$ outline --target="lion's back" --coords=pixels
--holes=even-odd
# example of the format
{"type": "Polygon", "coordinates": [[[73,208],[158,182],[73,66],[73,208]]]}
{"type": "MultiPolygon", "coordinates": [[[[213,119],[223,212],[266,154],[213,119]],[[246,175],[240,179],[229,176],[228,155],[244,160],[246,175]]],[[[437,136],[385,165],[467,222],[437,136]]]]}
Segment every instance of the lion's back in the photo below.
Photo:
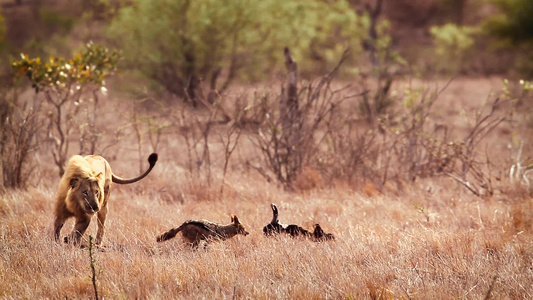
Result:
{"type": "Polygon", "coordinates": [[[106,159],[101,156],[97,155],[87,155],[82,158],[87,162],[87,163],[92,171],[94,176],[98,175],[98,173],[101,173],[105,175],[105,177],[111,179],[111,170],[109,164],[106,159]]]}

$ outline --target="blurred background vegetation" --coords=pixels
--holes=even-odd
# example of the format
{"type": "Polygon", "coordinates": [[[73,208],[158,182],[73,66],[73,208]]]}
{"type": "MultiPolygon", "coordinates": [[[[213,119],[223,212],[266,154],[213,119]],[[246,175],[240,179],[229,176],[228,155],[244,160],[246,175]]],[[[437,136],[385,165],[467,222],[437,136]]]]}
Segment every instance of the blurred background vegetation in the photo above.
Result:
{"type": "Polygon", "coordinates": [[[533,2],[529,0],[413,0],[379,1],[375,0],[297,1],[266,0],[262,1],[230,0],[222,2],[211,0],[161,0],[157,1],[85,0],[70,1],[26,0],[2,0],[1,4],[0,29],[1,78],[11,79],[9,62],[19,58],[21,52],[33,57],[70,56],[90,41],[122,52],[124,58],[119,68],[136,80],[142,80],[153,88],[163,90],[194,101],[196,85],[203,84],[210,86],[213,92],[222,92],[233,82],[249,83],[271,78],[282,68],[282,48],[288,46],[299,63],[300,72],[304,78],[322,75],[333,66],[346,48],[350,48],[349,67],[345,71],[348,75],[361,73],[366,67],[375,65],[368,49],[389,48],[420,76],[449,75],[478,75],[533,76],[533,2]]]}
{"type": "MultiPolygon", "coordinates": [[[[365,123],[374,136],[391,130],[408,142],[404,157],[412,166],[406,173],[413,179],[422,174],[434,174],[422,170],[422,160],[412,155],[414,144],[422,134],[427,115],[439,92],[419,92],[408,90],[402,96],[392,87],[394,82],[410,82],[414,77],[438,81],[459,76],[475,77],[496,76],[520,83],[518,94],[530,92],[533,73],[533,2],[529,0],[264,0],[127,0],[0,0],[0,119],[3,130],[0,134],[0,152],[3,174],[19,174],[7,186],[20,186],[27,174],[23,170],[32,153],[41,146],[51,153],[61,175],[63,164],[76,146],[80,153],[102,153],[104,138],[115,138],[107,144],[118,143],[124,133],[119,128],[113,135],[97,116],[108,89],[117,93],[115,99],[127,101],[133,108],[131,115],[125,117],[136,133],[141,158],[142,122],[146,123],[154,151],[167,122],[153,120],[169,118],[188,146],[190,163],[209,169],[209,134],[214,123],[227,125],[225,173],[231,150],[230,137],[240,136],[241,130],[249,130],[260,137],[256,145],[269,160],[274,152],[280,154],[290,166],[288,158],[297,149],[307,149],[296,153],[294,173],[299,173],[319,153],[311,146],[319,128],[330,135],[325,141],[338,141],[337,149],[362,149],[360,144],[373,144],[360,137],[350,141],[338,128],[348,128],[347,137],[353,133],[350,121],[365,123]],[[278,140],[284,122],[281,104],[285,98],[289,102],[297,98],[293,124],[304,124],[304,119],[314,120],[307,139],[295,139],[280,153],[278,140]],[[353,111],[338,109],[340,90],[331,87],[335,76],[335,84],[348,83],[354,91],[355,107],[353,111]],[[229,86],[267,86],[273,83],[278,87],[235,98],[227,97],[229,86]],[[279,87],[293,58],[297,65],[293,86],[279,87]],[[206,107],[210,110],[177,111],[183,106],[170,104],[188,103],[184,107],[206,107]],[[159,99],[154,101],[139,110],[139,103],[147,99],[159,99]],[[283,92],[292,88],[297,96],[288,96],[283,92]],[[143,115],[151,104],[153,116],[143,115]],[[183,128],[196,128],[198,132],[188,131],[183,128]],[[398,130],[405,121],[404,131],[398,130]]],[[[449,155],[466,152],[469,160],[472,148],[448,149],[443,146],[449,138],[446,133],[437,143],[422,138],[419,144],[421,153],[429,153],[435,170],[441,173],[450,163],[449,155]]],[[[518,96],[494,100],[493,110],[503,101],[512,102],[512,110],[523,104],[518,96]]],[[[383,174],[374,176],[383,185],[387,179],[387,165],[383,174]]],[[[355,165],[360,164],[361,151],[352,154],[355,165]]],[[[270,167],[279,171],[278,156],[270,167]]],[[[276,175],[289,183],[294,176],[276,175]]],[[[342,161],[332,160],[331,165],[349,165],[342,161]]],[[[473,128],[494,129],[481,123],[473,128]]],[[[493,124],[500,124],[504,119],[495,119],[493,124]]],[[[337,157],[345,157],[344,153],[336,153],[337,157]]]]}

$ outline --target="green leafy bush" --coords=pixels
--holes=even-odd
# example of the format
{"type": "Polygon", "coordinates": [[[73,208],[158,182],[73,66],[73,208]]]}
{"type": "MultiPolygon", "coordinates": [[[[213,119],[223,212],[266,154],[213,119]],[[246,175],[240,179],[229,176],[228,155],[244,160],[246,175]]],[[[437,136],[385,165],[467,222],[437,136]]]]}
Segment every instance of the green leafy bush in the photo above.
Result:
{"type": "Polygon", "coordinates": [[[5,36],[7,31],[7,27],[6,24],[5,19],[0,9],[0,41],[4,41],[3,40],[5,36]]]}
{"type": "Polygon", "coordinates": [[[533,57],[533,1],[527,0],[490,0],[499,8],[500,13],[492,16],[485,20],[482,24],[483,31],[496,39],[492,41],[491,46],[498,50],[510,53],[513,58],[513,63],[509,64],[509,61],[505,66],[506,70],[510,67],[518,72],[522,76],[533,77],[533,65],[532,61],[533,57]]]}
{"type": "Polygon", "coordinates": [[[489,18],[484,25],[485,30],[496,37],[508,39],[515,43],[533,39],[533,1],[529,0],[490,0],[500,9],[501,13],[489,18]]]}
{"type": "Polygon", "coordinates": [[[300,64],[302,73],[319,68],[323,71],[335,63],[345,47],[352,46],[356,55],[363,30],[357,30],[361,25],[356,14],[345,0],[329,1],[312,0],[300,1],[267,0],[261,1],[230,0],[226,1],[208,0],[189,1],[185,0],[135,0],[132,5],[122,8],[109,30],[110,35],[121,44],[127,61],[133,68],[142,70],[144,74],[158,82],[170,92],[189,98],[194,101],[197,95],[197,88],[201,82],[209,82],[212,90],[223,91],[235,77],[253,80],[270,74],[282,60],[282,50],[285,46],[289,47],[300,64]]]}
{"type": "Polygon", "coordinates": [[[54,29],[61,33],[68,33],[73,28],[75,21],[74,17],[65,14],[47,7],[44,7],[39,10],[39,16],[43,23],[44,24],[52,29],[54,29]]]}
{"type": "Polygon", "coordinates": [[[13,62],[12,66],[17,73],[25,75],[30,81],[36,92],[42,91],[48,89],[68,89],[73,88],[72,84],[83,84],[90,83],[100,85],[104,85],[104,79],[114,71],[120,58],[120,54],[115,51],[111,51],[102,46],[96,45],[89,43],[82,51],[70,59],[51,57],[48,61],[44,62],[39,57],[31,58],[26,54],[21,54],[21,59],[17,61],[13,62]]]}
{"type": "Polygon", "coordinates": [[[38,97],[39,101],[49,106],[49,112],[47,116],[49,123],[47,135],[51,143],[53,159],[59,169],[59,174],[63,175],[66,159],[69,154],[69,144],[76,129],[80,132],[80,152],[84,152],[85,142],[90,143],[88,153],[94,154],[99,134],[96,130],[96,119],[98,107],[98,91],[104,87],[106,78],[116,70],[118,62],[121,56],[117,51],[112,51],[104,47],[90,43],[72,58],[68,59],[52,57],[45,62],[39,58],[31,58],[25,54],[21,54],[21,59],[12,63],[12,67],[17,74],[28,78],[38,97]],[[83,112],[86,118],[78,116],[83,112]]]}
{"type": "Polygon", "coordinates": [[[435,56],[436,66],[439,71],[449,72],[453,73],[457,72],[459,67],[463,64],[468,52],[474,44],[474,40],[473,36],[478,32],[477,28],[466,26],[459,26],[455,24],[449,23],[442,26],[432,26],[430,32],[433,37],[435,46],[435,56]]]}

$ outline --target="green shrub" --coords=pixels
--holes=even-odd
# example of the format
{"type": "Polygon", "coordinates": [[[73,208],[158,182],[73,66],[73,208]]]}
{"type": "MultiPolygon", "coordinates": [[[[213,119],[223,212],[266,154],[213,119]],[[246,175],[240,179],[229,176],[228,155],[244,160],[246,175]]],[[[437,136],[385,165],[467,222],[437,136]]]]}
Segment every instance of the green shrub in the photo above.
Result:
{"type": "Polygon", "coordinates": [[[59,169],[59,174],[62,175],[69,150],[69,145],[76,128],[80,133],[80,152],[84,151],[86,141],[90,144],[88,152],[94,154],[98,137],[96,130],[96,118],[98,107],[98,93],[105,85],[105,79],[115,72],[120,57],[119,53],[100,46],[89,43],[82,51],[70,59],[52,57],[43,61],[40,57],[32,58],[25,54],[21,54],[21,59],[12,63],[12,67],[18,75],[27,77],[35,91],[41,97],[35,98],[47,105],[48,113],[47,118],[50,122],[46,134],[49,138],[49,142],[53,140],[51,152],[55,162],[59,169]],[[83,112],[87,120],[78,116],[83,112]]]}
{"type": "Polygon", "coordinates": [[[450,73],[454,73],[458,71],[459,67],[463,64],[468,52],[474,44],[473,36],[478,32],[477,28],[466,26],[459,26],[455,24],[449,23],[442,26],[432,26],[430,32],[433,37],[435,46],[435,59],[437,70],[450,73]]]}
{"type": "Polygon", "coordinates": [[[0,11],[0,42],[3,41],[4,38],[6,34],[7,30],[6,22],[1,10],[0,11]]]}
{"type": "Polygon", "coordinates": [[[88,84],[104,85],[104,79],[115,71],[118,62],[120,58],[120,54],[115,51],[111,51],[104,47],[89,43],[83,50],[72,58],[67,60],[62,58],[51,57],[48,61],[43,62],[40,57],[32,58],[25,54],[21,54],[21,59],[13,62],[12,67],[18,73],[24,75],[29,79],[36,92],[43,91],[50,89],[54,90],[61,89],[73,89],[75,84],[81,85],[88,84]]]}
{"type": "Polygon", "coordinates": [[[318,0],[298,1],[267,0],[259,1],[230,0],[226,1],[208,0],[189,1],[185,0],[135,0],[132,5],[122,8],[110,27],[109,34],[122,45],[127,62],[135,69],[140,69],[149,77],[164,86],[168,91],[195,101],[197,89],[201,82],[209,82],[212,90],[223,91],[234,78],[239,77],[249,80],[258,79],[270,74],[282,60],[282,49],[288,46],[300,64],[302,73],[315,70],[319,67],[323,71],[334,64],[346,46],[351,46],[355,50],[360,48],[361,32],[357,14],[350,7],[348,1],[340,0],[327,2],[318,0]]]}
{"type": "Polygon", "coordinates": [[[533,39],[533,1],[529,0],[490,0],[500,9],[501,13],[487,19],[484,24],[485,31],[499,38],[508,39],[514,43],[516,43],[528,40],[533,39]]]}

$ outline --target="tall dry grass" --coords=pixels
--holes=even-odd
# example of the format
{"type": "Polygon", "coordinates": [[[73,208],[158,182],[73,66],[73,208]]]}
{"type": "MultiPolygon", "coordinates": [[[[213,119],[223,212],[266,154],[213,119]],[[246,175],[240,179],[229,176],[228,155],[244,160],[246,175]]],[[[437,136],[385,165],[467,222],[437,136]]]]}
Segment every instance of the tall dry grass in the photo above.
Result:
{"type": "MultiPolygon", "coordinates": [[[[105,240],[106,252],[95,252],[98,293],[105,298],[140,298],[163,299],[188,298],[252,298],[256,299],[289,298],[303,299],[318,298],[382,298],[460,298],[477,299],[485,297],[495,275],[496,279],[491,294],[494,298],[524,299],[533,297],[533,241],[532,236],[533,202],[531,198],[502,198],[479,200],[464,192],[451,179],[431,180],[412,187],[404,195],[397,197],[376,194],[372,198],[345,187],[311,192],[305,195],[288,193],[273,186],[241,176],[233,176],[228,180],[235,194],[214,200],[171,201],[118,186],[114,187],[105,240]],[[235,213],[248,226],[249,236],[242,236],[195,251],[188,248],[177,238],[161,244],[155,243],[155,237],[162,232],[190,218],[204,218],[223,223],[229,222],[229,213],[235,213]],[[336,236],[336,241],[319,243],[286,237],[266,238],[262,233],[262,227],[270,221],[269,202],[278,203],[282,221],[310,227],[316,221],[336,236]],[[420,206],[425,207],[425,214],[421,213],[420,206]]],[[[52,236],[52,189],[41,191],[13,192],[3,196],[0,206],[0,297],[7,299],[30,298],[93,298],[89,253],[85,250],[54,243],[52,236]]],[[[142,190],[151,190],[153,179],[140,184],[142,190]]],[[[87,234],[95,234],[96,226],[92,223],[87,234]]],[[[200,190],[188,192],[205,193],[200,190]]],[[[185,178],[176,178],[177,183],[185,178]]]]}
{"type": "MultiPolygon", "coordinates": [[[[113,185],[104,240],[105,250],[94,252],[96,280],[99,297],[114,299],[170,299],[189,298],[212,299],[239,298],[264,299],[443,299],[454,298],[533,299],[533,198],[511,186],[487,198],[475,197],[450,177],[441,176],[404,183],[400,191],[389,185],[380,190],[368,182],[361,187],[344,182],[326,183],[315,170],[308,170],[297,180],[296,191],[289,192],[274,183],[268,183],[253,170],[247,170],[243,164],[231,164],[225,179],[224,193],[217,185],[222,182],[220,168],[213,168],[213,186],[208,186],[202,178],[191,177],[186,170],[182,145],[174,136],[163,137],[159,152],[160,159],[152,174],[138,183],[125,186],[113,185]],[[189,219],[201,218],[228,224],[231,214],[236,214],[247,227],[250,235],[240,236],[193,251],[176,238],[160,244],[155,241],[157,235],[189,219]],[[326,232],[332,232],[337,240],[319,243],[286,237],[266,238],[261,229],[271,220],[270,202],[278,205],[281,221],[309,228],[319,222],[326,232]]],[[[8,191],[0,196],[0,299],[22,299],[94,298],[89,250],[56,243],[52,234],[54,195],[58,179],[52,163],[43,160],[37,174],[44,176],[35,187],[24,191],[8,191]],[[43,169],[54,174],[47,176],[43,169]]],[[[136,146],[124,144],[108,154],[114,172],[125,177],[138,172],[136,146]]],[[[237,149],[233,160],[241,162],[255,152],[246,147],[237,149]]],[[[213,147],[212,164],[222,165],[223,155],[221,148],[213,147]]],[[[442,121],[460,118],[456,112],[448,114],[450,106],[442,105],[442,121]]],[[[492,148],[502,161],[506,154],[502,145],[492,148]]],[[[85,236],[95,235],[97,223],[93,221],[85,236]]],[[[65,225],[64,234],[74,226],[71,220],[65,225]]]]}

